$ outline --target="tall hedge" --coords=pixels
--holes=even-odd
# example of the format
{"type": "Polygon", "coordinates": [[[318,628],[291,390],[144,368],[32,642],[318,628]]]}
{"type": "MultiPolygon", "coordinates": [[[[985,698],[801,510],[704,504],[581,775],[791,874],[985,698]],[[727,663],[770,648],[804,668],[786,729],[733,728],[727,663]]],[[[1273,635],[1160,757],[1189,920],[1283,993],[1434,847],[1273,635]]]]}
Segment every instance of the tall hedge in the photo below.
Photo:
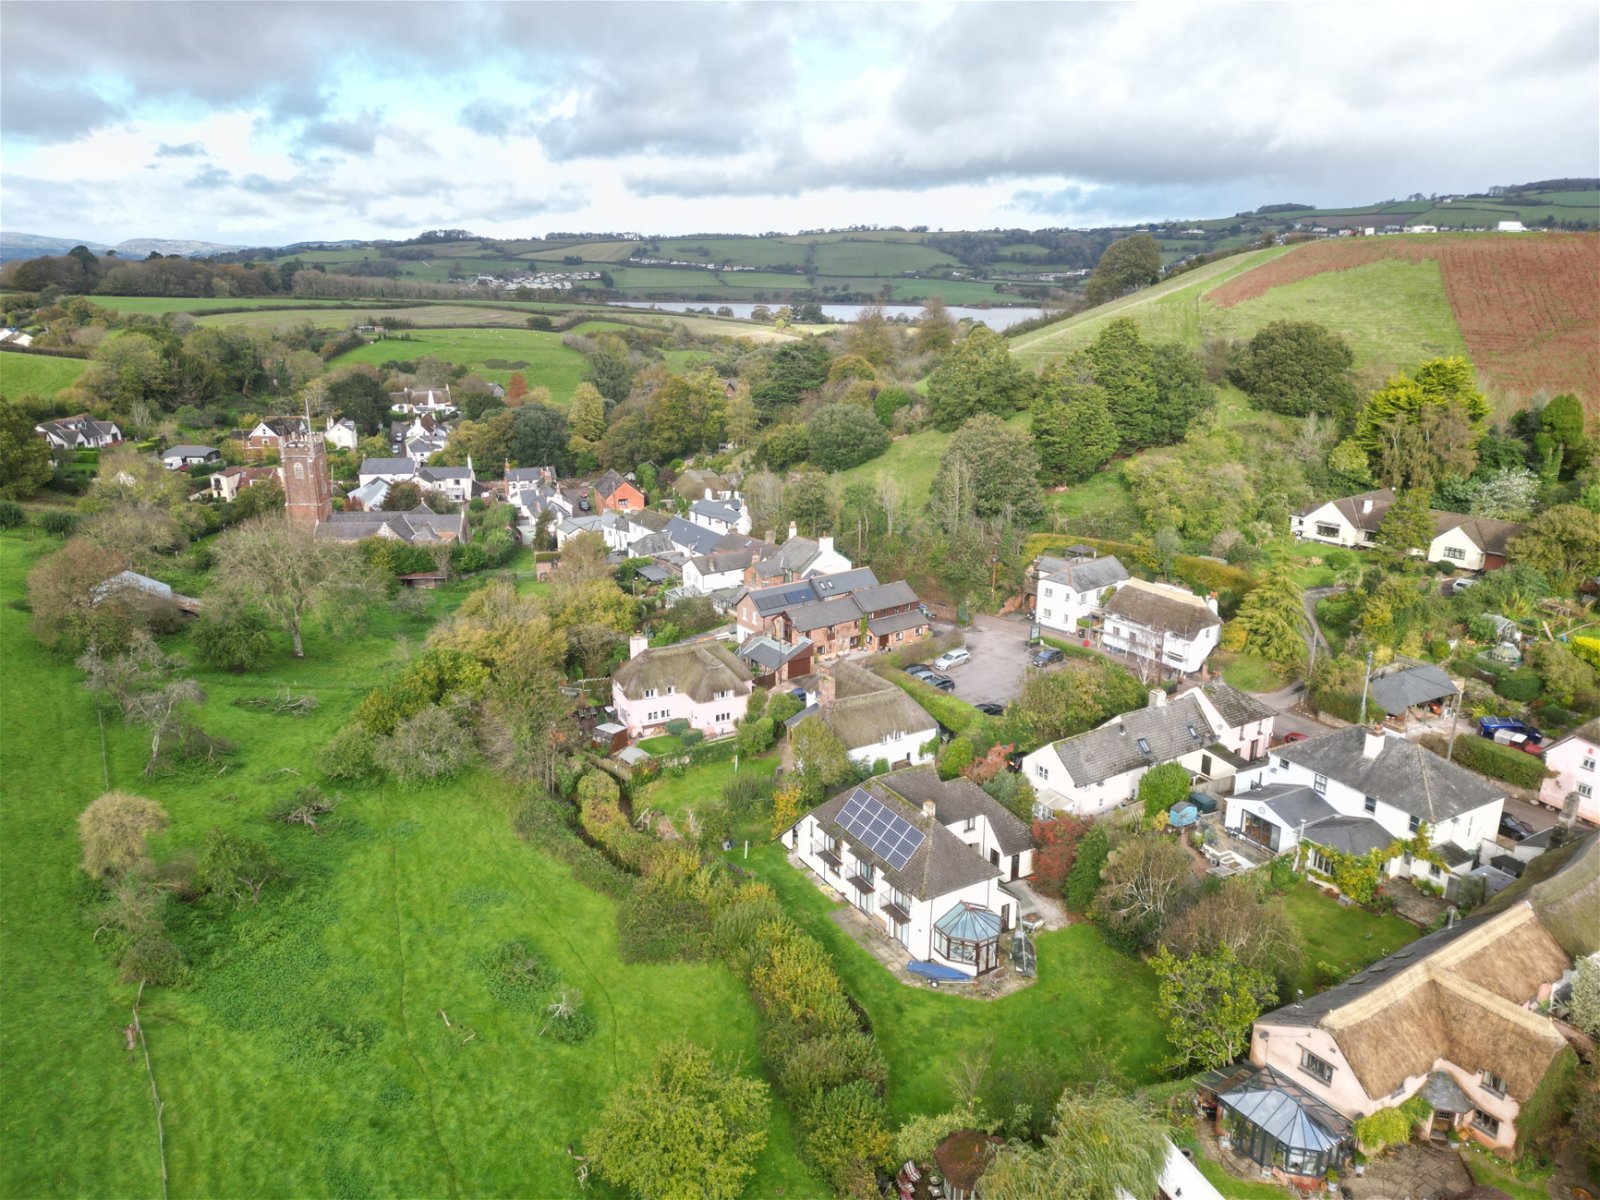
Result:
{"type": "MultiPolygon", "coordinates": [[[[1457,735],[1452,760],[1458,764],[1484,775],[1530,790],[1538,790],[1548,773],[1540,757],[1476,736],[1457,735]]],[[[1428,735],[1422,739],[1423,746],[1443,756],[1447,748],[1447,739],[1438,735],[1428,735]]]]}

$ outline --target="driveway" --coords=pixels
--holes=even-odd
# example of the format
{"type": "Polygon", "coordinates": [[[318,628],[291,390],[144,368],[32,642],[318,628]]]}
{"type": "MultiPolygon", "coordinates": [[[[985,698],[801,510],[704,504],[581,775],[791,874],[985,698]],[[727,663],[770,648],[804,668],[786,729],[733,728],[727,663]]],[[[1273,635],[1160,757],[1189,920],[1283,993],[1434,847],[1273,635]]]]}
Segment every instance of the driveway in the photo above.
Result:
{"type": "Polygon", "coordinates": [[[1031,652],[1028,643],[1029,624],[1024,620],[1012,620],[981,614],[974,617],[973,624],[963,631],[965,647],[973,654],[968,662],[947,672],[956,685],[955,695],[969,703],[991,702],[1003,705],[1020,696],[1031,652]]]}

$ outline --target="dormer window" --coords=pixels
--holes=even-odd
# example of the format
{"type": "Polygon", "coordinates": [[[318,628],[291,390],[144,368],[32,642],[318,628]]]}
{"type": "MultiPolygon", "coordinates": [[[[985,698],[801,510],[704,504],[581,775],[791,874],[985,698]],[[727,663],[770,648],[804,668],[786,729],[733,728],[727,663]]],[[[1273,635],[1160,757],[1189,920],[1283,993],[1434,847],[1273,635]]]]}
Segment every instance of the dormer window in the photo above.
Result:
{"type": "Polygon", "coordinates": [[[1488,1070],[1482,1070],[1480,1074],[1480,1083],[1484,1090],[1497,1097],[1504,1097],[1506,1093],[1506,1084],[1503,1078],[1488,1070]]]}

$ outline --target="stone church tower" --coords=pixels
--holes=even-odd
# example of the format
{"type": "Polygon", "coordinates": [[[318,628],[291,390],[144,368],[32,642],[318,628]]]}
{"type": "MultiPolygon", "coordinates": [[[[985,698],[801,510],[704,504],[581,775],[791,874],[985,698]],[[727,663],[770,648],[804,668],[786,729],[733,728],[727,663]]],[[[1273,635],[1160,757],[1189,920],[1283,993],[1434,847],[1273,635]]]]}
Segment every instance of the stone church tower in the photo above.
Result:
{"type": "Polygon", "coordinates": [[[281,458],[287,514],[291,522],[312,528],[331,517],[331,477],[327,461],[325,440],[322,434],[311,430],[307,420],[307,431],[285,434],[281,443],[281,458]]]}

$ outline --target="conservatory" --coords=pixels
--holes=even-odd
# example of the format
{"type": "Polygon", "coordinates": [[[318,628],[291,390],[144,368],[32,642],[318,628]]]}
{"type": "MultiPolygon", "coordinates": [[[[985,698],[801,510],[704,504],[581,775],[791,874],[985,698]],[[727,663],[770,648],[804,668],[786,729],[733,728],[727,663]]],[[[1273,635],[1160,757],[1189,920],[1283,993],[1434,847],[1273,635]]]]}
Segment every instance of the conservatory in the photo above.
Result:
{"type": "Polygon", "coordinates": [[[961,901],[934,923],[934,951],[948,962],[972,967],[979,976],[998,966],[1001,917],[985,907],[961,901]]]}
{"type": "Polygon", "coordinates": [[[1233,1151],[1276,1173],[1303,1179],[1322,1179],[1330,1169],[1338,1169],[1349,1155],[1351,1126],[1342,1116],[1271,1068],[1260,1068],[1218,1096],[1218,1133],[1230,1136],[1233,1151]]]}

